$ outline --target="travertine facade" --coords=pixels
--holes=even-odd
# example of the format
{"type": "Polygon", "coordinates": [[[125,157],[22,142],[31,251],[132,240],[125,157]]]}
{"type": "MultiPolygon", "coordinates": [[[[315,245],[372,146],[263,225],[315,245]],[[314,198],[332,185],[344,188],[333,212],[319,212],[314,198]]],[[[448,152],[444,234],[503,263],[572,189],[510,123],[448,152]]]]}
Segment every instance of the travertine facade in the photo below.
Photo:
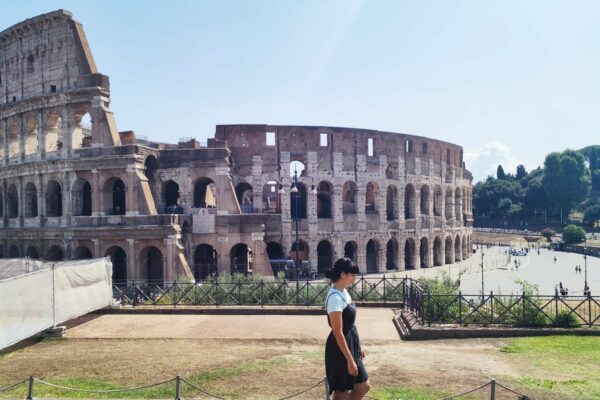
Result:
{"type": "Polygon", "coordinates": [[[298,215],[299,256],[322,270],[343,254],[355,258],[365,272],[436,266],[466,258],[470,255],[471,225],[471,174],[463,167],[461,146],[410,135],[344,128],[251,125],[217,126],[215,137],[204,146],[193,140],[172,146],[136,139],[134,132],[118,132],[110,106],[109,77],[98,73],[82,28],[66,11],[59,10],[22,22],[0,33],[0,138],[4,148],[0,152],[0,214],[4,228],[0,234],[0,254],[4,257],[26,256],[51,259],[111,256],[114,262],[114,280],[137,279],[168,280],[193,273],[199,279],[212,272],[253,271],[267,276],[272,272],[267,258],[295,258],[295,229],[293,215],[298,215]],[[290,166],[301,169],[298,196],[290,199],[290,166]]]}

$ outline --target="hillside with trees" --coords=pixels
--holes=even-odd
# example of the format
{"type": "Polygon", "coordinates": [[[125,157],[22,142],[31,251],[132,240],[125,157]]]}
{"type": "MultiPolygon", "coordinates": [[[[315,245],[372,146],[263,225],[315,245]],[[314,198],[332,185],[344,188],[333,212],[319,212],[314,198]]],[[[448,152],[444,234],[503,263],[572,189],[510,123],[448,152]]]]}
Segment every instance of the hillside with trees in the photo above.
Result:
{"type": "Polygon", "coordinates": [[[580,223],[592,228],[597,227],[600,220],[600,145],[593,145],[580,150],[568,150],[547,154],[544,165],[528,172],[523,165],[518,165],[514,173],[505,171],[500,164],[497,169],[496,177],[489,176],[486,180],[473,185],[473,205],[475,217],[475,226],[517,228],[535,230],[548,226],[560,227],[572,222],[580,223]]]}

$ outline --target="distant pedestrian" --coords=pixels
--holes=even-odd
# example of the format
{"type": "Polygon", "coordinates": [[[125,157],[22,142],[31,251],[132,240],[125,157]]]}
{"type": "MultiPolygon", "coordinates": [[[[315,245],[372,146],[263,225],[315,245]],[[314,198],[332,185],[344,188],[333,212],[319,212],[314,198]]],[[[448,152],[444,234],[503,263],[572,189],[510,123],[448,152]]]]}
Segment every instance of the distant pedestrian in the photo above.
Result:
{"type": "Polygon", "coordinates": [[[555,255],[554,258],[554,263],[556,263],[557,259],[555,255]]]}

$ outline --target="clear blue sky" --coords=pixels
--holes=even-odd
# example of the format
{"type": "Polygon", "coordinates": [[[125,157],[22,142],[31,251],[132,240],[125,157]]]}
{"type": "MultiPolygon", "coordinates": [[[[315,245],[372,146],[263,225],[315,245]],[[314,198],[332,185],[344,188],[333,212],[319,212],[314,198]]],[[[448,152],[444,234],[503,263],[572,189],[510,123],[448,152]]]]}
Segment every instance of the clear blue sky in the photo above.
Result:
{"type": "Polygon", "coordinates": [[[481,180],[501,162],[509,173],[519,162],[530,168],[542,164],[546,153],[600,143],[600,1],[416,1],[328,1],[324,0],[282,1],[30,1],[1,0],[0,30],[33,16],[61,8],[71,10],[84,27],[99,70],[111,78],[112,107],[120,130],[133,130],[154,140],[176,142],[179,138],[193,136],[201,140],[213,136],[215,124],[240,123],[292,124],[358,127],[409,133],[450,141],[464,146],[467,167],[481,180]]]}

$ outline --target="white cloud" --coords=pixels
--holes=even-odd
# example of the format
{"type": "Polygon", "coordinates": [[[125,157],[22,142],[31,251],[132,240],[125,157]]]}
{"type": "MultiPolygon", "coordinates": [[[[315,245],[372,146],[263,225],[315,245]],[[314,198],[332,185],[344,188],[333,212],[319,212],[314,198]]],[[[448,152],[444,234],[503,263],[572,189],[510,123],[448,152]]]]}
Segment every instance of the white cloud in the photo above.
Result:
{"type": "Polygon", "coordinates": [[[514,174],[516,170],[516,166],[520,163],[511,155],[511,151],[509,146],[496,140],[492,140],[473,152],[465,152],[464,159],[468,170],[472,172],[474,178],[474,182],[485,180],[490,175],[495,176],[498,165],[502,165],[505,172],[514,174]]]}

